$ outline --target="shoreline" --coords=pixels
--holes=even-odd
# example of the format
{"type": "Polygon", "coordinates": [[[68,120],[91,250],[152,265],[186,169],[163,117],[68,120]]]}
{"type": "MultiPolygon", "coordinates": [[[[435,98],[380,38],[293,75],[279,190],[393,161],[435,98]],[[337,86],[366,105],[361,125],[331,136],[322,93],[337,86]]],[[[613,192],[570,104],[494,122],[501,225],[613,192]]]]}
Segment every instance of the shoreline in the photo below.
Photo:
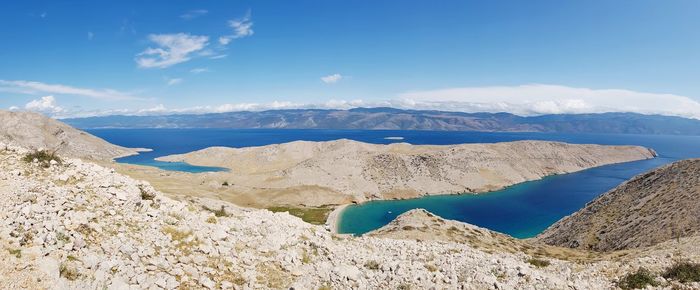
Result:
{"type": "Polygon", "coordinates": [[[341,218],[343,211],[349,206],[353,204],[351,203],[347,204],[345,204],[337,206],[333,211],[329,214],[325,224],[330,230],[332,234],[338,234],[338,228],[340,223],[342,219],[341,218]]]}

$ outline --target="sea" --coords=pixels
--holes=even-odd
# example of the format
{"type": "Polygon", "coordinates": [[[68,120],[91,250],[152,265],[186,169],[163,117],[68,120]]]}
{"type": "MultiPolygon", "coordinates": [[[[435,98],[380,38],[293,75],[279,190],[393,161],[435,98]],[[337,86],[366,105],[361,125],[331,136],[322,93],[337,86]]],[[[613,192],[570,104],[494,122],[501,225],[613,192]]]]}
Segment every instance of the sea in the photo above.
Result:
{"type": "Polygon", "coordinates": [[[119,159],[118,162],[158,167],[164,170],[181,171],[196,173],[227,170],[223,168],[195,166],[180,162],[174,163],[154,161],[156,157],[189,152],[213,146],[243,147],[260,146],[301,140],[312,141],[324,141],[346,139],[379,144],[400,143],[442,145],[469,143],[489,143],[522,140],[544,140],[583,144],[626,145],[640,145],[654,149],[660,156],[654,159],[603,166],[568,174],[550,176],[540,180],[517,184],[502,190],[477,195],[467,194],[438,195],[405,200],[373,201],[357,205],[348,206],[341,214],[339,222],[339,232],[360,235],[384,226],[402,213],[412,209],[423,208],[441,217],[469,223],[520,238],[529,238],[537,235],[559,219],[573,213],[595,198],[635,175],[680,159],[700,158],[700,136],[601,134],[526,133],[374,130],[316,130],[294,129],[95,129],[87,131],[117,145],[152,149],[152,151],[119,159]]]}

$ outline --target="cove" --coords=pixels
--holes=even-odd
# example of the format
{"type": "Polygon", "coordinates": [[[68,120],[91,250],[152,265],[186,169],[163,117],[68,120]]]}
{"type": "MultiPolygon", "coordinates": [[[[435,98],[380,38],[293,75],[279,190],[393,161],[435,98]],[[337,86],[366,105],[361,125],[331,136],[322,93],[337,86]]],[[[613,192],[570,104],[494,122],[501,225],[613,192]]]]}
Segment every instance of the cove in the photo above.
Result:
{"type": "Polygon", "coordinates": [[[628,178],[669,162],[665,157],[647,160],[602,166],[568,174],[550,176],[540,180],[525,182],[497,191],[477,194],[444,195],[428,196],[414,199],[373,201],[358,205],[350,205],[340,214],[338,232],[360,235],[388,224],[399,215],[411,209],[423,208],[444,218],[461,221],[510,235],[517,238],[529,238],[536,235],[561,218],[576,211],[599,195],[613,188],[628,178]]]}
{"type": "Polygon", "coordinates": [[[700,136],[613,134],[581,134],[514,132],[465,132],[443,131],[277,129],[93,129],[87,131],[114,144],[135,148],[150,148],[154,151],[118,159],[118,162],[159,167],[164,170],[183,171],[196,173],[226,170],[222,168],[194,166],[184,163],[157,162],[154,158],[167,155],[185,153],[213,146],[245,147],[267,145],[301,140],[312,141],[326,141],[344,138],[370,143],[385,144],[400,142],[416,144],[445,145],[467,143],[489,143],[522,140],[544,140],[583,144],[622,145],[639,145],[654,149],[660,156],[650,160],[610,165],[564,175],[551,176],[541,180],[523,183],[499,191],[474,195],[454,195],[432,196],[408,200],[378,201],[347,207],[341,215],[338,230],[343,233],[362,234],[385,225],[401,213],[414,208],[424,208],[441,217],[470,223],[521,238],[532,237],[559,219],[576,211],[596,197],[635,175],[676,160],[700,157],[700,136]]]}

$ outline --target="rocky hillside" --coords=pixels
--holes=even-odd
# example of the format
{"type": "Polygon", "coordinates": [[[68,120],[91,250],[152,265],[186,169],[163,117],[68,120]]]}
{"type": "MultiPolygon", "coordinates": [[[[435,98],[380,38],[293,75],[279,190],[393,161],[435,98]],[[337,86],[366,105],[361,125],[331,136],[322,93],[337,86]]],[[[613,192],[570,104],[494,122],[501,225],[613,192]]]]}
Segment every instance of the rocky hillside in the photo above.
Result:
{"type": "Polygon", "coordinates": [[[565,248],[554,247],[519,239],[481,227],[453,220],[444,219],[423,209],[414,209],[400,215],[390,223],[378,229],[365,234],[366,236],[406,240],[417,240],[427,242],[453,242],[466,244],[476,249],[492,252],[513,253],[522,253],[535,256],[544,256],[576,261],[587,260],[600,257],[584,251],[576,251],[565,248]]]}
{"type": "Polygon", "coordinates": [[[73,128],[61,122],[51,119],[40,114],[28,112],[12,112],[0,110],[0,142],[21,146],[25,148],[36,149],[56,150],[60,155],[92,159],[107,160],[118,157],[135,154],[135,150],[114,145],[87,133],[73,128]]]}
{"type": "Polygon", "coordinates": [[[559,221],[536,238],[547,244],[573,248],[590,249],[598,251],[608,251],[643,247],[653,245],[670,239],[700,234],[700,158],[676,162],[637,176],[614,189],[602,195],[588,204],[581,210],[559,221]]]}
{"type": "Polygon", "coordinates": [[[142,289],[206,288],[211,289],[258,289],[262,288],[285,289],[317,289],[324,286],[334,289],[401,288],[413,287],[417,289],[475,287],[481,289],[498,286],[507,290],[531,284],[555,288],[574,283],[592,288],[607,287],[610,282],[590,272],[575,270],[567,262],[556,261],[546,269],[536,269],[526,262],[527,256],[502,253],[489,254],[458,243],[430,243],[372,238],[351,238],[335,236],[321,227],[307,224],[287,214],[240,208],[224,203],[197,200],[177,201],[167,198],[146,184],[115,173],[111,170],[75,159],[47,168],[22,161],[23,149],[0,146],[0,165],[7,170],[0,171],[0,240],[3,250],[0,280],[7,288],[110,289],[124,289],[130,285],[142,289]]]}
{"type": "MultiPolygon", "coordinates": [[[[321,226],[313,226],[285,213],[240,208],[224,202],[197,199],[173,200],[156,191],[147,183],[131,179],[106,168],[76,159],[67,159],[61,164],[54,164],[47,168],[21,160],[28,150],[0,144],[0,204],[0,286],[11,289],[278,289],[469,289],[611,289],[617,278],[642,266],[656,271],[673,263],[673,253],[665,247],[620,261],[589,262],[582,264],[544,257],[549,264],[533,263],[531,255],[473,248],[469,243],[407,240],[372,237],[349,237],[334,235],[321,226]]],[[[698,260],[698,252],[690,250],[699,240],[686,238],[672,249],[690,252],[689,259],[698,260]]]]}
{"type": "Polygon", "coordinates": [[[524,141],[488,144],[468,144],[444,146],[412,145],[404,143],[387,145],[370,144],[347,140],[324,142],[310,142],[302,141],[258,147],[238,148],[213,147],[181,155],[174,155],[158,158],[162,161],[182,161],[197,165],[226,167],[232,171],[208,174],[207,178],[218,179],[218,185],[226,181],[233,195],[254,191],[259,200],[262,188],[273,193],[275,198],[283,199],[285,195],[296,196],[296,192],[314,190],[314,197],[305,198],[308,205],[321,196],[336,196],[339,203],[351,201],[361,202],[370,199],[409,198],[428,194],[473,193],[495,190],[517,183],[538,179],[548,175],[567,173],[607,164],[654,158],[655,154],[653,150],[637,146],[617,146],[583,145],[538,141],[524,141]]]}

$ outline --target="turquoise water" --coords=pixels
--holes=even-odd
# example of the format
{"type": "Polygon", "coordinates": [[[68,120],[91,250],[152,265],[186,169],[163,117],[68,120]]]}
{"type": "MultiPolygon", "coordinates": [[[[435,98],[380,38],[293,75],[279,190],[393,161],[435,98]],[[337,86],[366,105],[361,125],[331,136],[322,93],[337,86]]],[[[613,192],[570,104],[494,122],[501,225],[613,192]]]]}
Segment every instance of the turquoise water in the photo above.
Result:
{"type": "Polygon", "coordinates": [[[655,149],[660,157],[649,160],[604,166],[570,174],[551,176],[541,180],[523,183],[498,191],[477,195],[444,195],[394,201],[377,201],[350,206],[342,213],[338,231],[343,233],[362,234],[385,225],[400,214],[411,209],[424,208],[442,217],[470,223],[521,238],[532,237],[562,217],[571,214],[599,195],[611,189],[635,175],[676,160],[700,157],[700,136],[626,135],[598,134],[510,133],[420,131],[312,130],[270,130],[194,129],[100,129],[89,132],[116,144],[129,147],[150,148],[154,151],[119,159],[119,162],[153,166],[168,170],[195,172],[219,171],[225,169],[194,166],[184,163],[156,162],[153,158],[166,155],[184,153],[212,146],[246,147],[288,142],[299,140],[324,141],[345,138],[366,142],[381,144],[400,142],[441,145],[467,143],[488,143],[521,140],[547,140],[574,143],[587,143],[613,145],[640,145],[655,149]],[[403,140],[391,140],[386,137],[403,137],[403,140]]]}
{"type": "Polygon", "coordinates": [[[605,166],[570,174],[550,176],[545,179],[518,184],[502,190],[476,195],[471,194],[431,196],[406,200],[384,201],[375,201],[347,207],[341,216],[338,232],[345,233],[362,234],[385,225],[402,213],[415,208],[423,208],[444,218],[457,220],[474,224],[519,238],[528,238],[536,235],[561,218],[576,211],[600,194],[615,187],[629,177],[664,164],[669,160],[657,158],[652,160],[605,166]]]}

